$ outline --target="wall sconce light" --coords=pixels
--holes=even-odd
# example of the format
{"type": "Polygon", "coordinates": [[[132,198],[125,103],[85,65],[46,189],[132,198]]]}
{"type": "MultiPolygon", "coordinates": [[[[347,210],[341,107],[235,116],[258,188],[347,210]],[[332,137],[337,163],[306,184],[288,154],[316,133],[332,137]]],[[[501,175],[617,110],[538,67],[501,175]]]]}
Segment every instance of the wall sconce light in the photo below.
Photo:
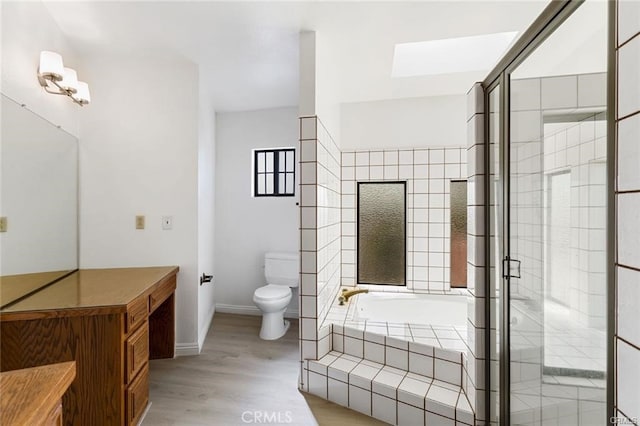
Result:
{"type": "Polygon", "coordinates": [[[74,102],[81,106],[86,105],[90,103],[90,95],[89,88],[87,83],[78,81],[76,71],[70,68],[64,67],[61,55],[57,53],[43,50],[40,54],[40,59],[38,71],[38,81],[47,93],[69,96],[74,102]]]}

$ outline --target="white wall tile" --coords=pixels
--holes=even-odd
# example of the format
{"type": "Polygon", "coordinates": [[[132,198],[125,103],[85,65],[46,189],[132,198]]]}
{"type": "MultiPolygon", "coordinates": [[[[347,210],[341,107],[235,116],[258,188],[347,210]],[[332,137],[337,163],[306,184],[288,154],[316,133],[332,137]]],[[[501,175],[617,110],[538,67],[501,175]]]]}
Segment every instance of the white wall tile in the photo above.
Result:
{"type": "Polygon", "coordinates": [[[398,425],[401,426],[424,426],[425,414],[423,410],[403,403],[398,401],[397,407],[398,425]]]}
{"type": "Polygon", "coordinates": [[[383,364],[385,363],[385,349],[384,345],[379,344],[367,341],[364,341],[364,358],[371,361],[383,364]]]}
{"type": "Polygon", "coordinates": [[[511,138],[513,142],[527,142],[539,140],[541,133],[541,128],[540,115],[539,111],[520,111],[518,112],[512,112],[511,117],[511,138]]]}
{"type": "Polygon", "coordinates": [[[369,172],[370,170],[368,166],[356,166],[355,171],[355,179],[358,180],[368,180],[369,178],[369,172]]]}
{"type": "Polygon", "coordinates": [[[638,390],[638,383],[640,383],[640,351],[630,346],[621,340],[617,340],[617,378],[618,382],[617,389],[617,408],[624,412],[629,418],[640,418],[640,393],[638,390]]]}
{"type": "Polygon", "coordinates": [[[398,151],[385,151],[384,154],[384,165],[398,165],[398,158],[399,154],[398,151]]]}
{"type": "Polygon", "coordinates": [[[405,350],[394,348],[395,347],[386,346],[386,364],[392,367],[404,370],[408,370],[408,352],[405,350]]]}
{"type": "Polygon", "coordinates": [[[316,273],[316,252],[301,252],[301,273],[316,273]]]}
{"type": "Polygon", "coordinates": [[[300,161],[305,162],[316,161],[316,140],[309,140],[305,141],[300,141],[300,161]]]}
{"type": "Polygon", "coordinates": [[[346,166],[355,166],[355,153],[351,152],[343,152],[341,162],[343,167],[346,166]]]}
{"type": "Polygon", "coordinates": [[[434,378],[440,380],[459,386],[461,386],[461,376],[462,378],[461,369],[461,365],[459,364],[443,360],[436,358],[434,361],[434,378]]]}
{"type": "Polygon", "coordinates": [[[373,151],[375,152],[370,152],[370,158],[369,158],[371,167],[372,166],[380,166],[384,165],[384,153],[381,151],[373,151]]]}
{"type": "Polygon", "coordinates": [[[367,415],[371,416],[371,392],[357,387],[355,386],[349,385],[349,408],[367,415]]]}
{"type": "Polygon", "coordinates": [[[363,340],[351,337],[345,336],[344,339],[344,353],[357,357],[362,358],[363,356],[364,344],[363,340]]]}
{"type": "Polygon", "coordinates": [[[618,58],[618,117],[623,117],[640,110],[640,76],[638,71],[640,68],[640,37],[637,37],[619,49],[618,58]]]}
{"type": "Polygon", "coordinates": [[[511,92],[510,97],[510,107],[511,111],[536,110],[540,109],[540,78],[534,78],[532,79],[515,79],[511,80],[510,88],[511,92]]]}
{"type": "Polygon", "coordinates": [[[308,374],[309,376],[309,392],[320,397],[320,398],[327,399],[327,377],[316,373],[310,370],[308,374]]]}
{"type": "Polygon", "coordinates": [[[398,157],[399,161],[398,164],[403,165],[412,165],[413,163],[413,150],[402,150],[398,152],[398,157]]]}
{"type": "Polygon", "coordinates": [[[607,99],[606,98],[607,84],[606,79],[607,73],[596,73],[594,74],[584,74],[578,76],[578,107],[582,108],[583,107],[606,106],[607,99]]]}
{"type": "Polygon", "coordinates": [[[377,419],[381,420],[390,424],[396,424],[396,400],[379,395],[374,393],[372,396],[372,415],[377,419]]]}
{"type": "Polygon", "coordinates": [[[636,0],[620,0],[617,2],[618,8],[618,45],[622,44],[629,40],[632,37],[637,34],[640,28],[640,3],[636,0]]]}
{"type": "Polygon", "coordinates": [[[541,105],[542,109],[574,108],[577,107],[577,76],[563,76],[561,77],[553,77],[543,78],[541,82],[541,88],[542,98],[541,105]]]}
{"type": "Polygon", "coordinates": [[[414,150],[414,164],[421,165],[425,165],[429,164],[429,150],[423,149],[425,150],[414,150]]]}
{"type": "Polygon", "coordinates": [[[484,112],[484,93],[480,83],[475,83],[467,94],[466,96],[467,112],[466,119],[468,120],[476,114],[484,112]]]}
{"type": "Polygon", "coordinates": [[[637,223],[640,223],[640,193],[626,193],[617,195],[618,219],[618,263],[629,266],[640,267],[640,246],[638,243],[640,240],[640,228],[637,223]]]}
{"type": "Polygon", "coordinates": [[[413,352],[409,352],[409,364],[408,368],[410,372],[422,375],[428,377],[433,377],[433,358],[430,356],[419,354],[413,352]]]}
{"type": "Polygon", "coordinates": [[[395,398],[397,388],[404,378],[405,372],[388,366],[386,366],[374,377],[372,384],[372,391],[375,393],[386,396],[390,398],[395,398]]]}
{"type": "Polygon", "coordinates": [[[382,180],[384,177],[384,167],[382,166],[371,166],[370,169],[370,174],[369,178],[372,180],[382,180]]]}
{"type": "Polygon", "coordinates": [[[617,334],[626,340],[640,347],[640,321],[638,315],[638,309],[640,306],[640,272],[622,267],[617,267],[618,296],[618,306],[617,310],[618,314],[617,321],[618,327],[617,334]]]}
{"type": "Polygon", "coordinates": [[[428,411],[426,412],[425,423],[426,425],[449,426],[455,426],[455,422],[452,418],[444,417],[434,413],[428,411]]]}
{"type": "Polygon", "coordinates": [[[348,386],[346,383],[330,378],[328,380],[328,400],[342,406],[348,407],[348,386]]]}
{"type": "Polygon", "coordinates": [[[317,119],[314,117],[305,117],[300,119],[301,123],[301,139],[316,139],[317,137],[316,129],[317,125],[317,119]]]}
{"type": "Polygon", "coordinates": [[[640,144],[638,141],[638,135],[640,135],[640,114],[622,120],[618,123],[618,182],[618,190],[622,191],[627,190],[635,190],[640,189],[640,144]]]}

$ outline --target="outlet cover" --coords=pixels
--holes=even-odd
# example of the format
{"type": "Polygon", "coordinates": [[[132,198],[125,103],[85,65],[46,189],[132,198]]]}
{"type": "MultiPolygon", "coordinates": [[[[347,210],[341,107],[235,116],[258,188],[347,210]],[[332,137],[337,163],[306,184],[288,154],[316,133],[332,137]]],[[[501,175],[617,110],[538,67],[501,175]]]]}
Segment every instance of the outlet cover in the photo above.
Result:
{"type": "Polygon", "coordinates": [[[7,232],[8,223],[7,221],[7,217],[0,217],[0,232],[7,232]]]}
{"type": "Polygon", "coordinates": [[[165,230],[170,230],[172,229],[173,217],[171,216],[163,216],[162,219],[162,229],[165,230]]]}

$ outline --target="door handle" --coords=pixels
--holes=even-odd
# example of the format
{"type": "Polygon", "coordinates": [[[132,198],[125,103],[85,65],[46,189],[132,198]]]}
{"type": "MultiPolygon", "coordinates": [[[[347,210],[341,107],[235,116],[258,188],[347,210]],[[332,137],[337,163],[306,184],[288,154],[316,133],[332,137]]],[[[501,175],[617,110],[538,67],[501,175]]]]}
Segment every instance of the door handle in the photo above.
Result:
{"type": "Polygon", "coordinates": [[[515,259],[511,259],[508,257],[503,258],[503,278],[521,278],[521,261],[515,259]]]}

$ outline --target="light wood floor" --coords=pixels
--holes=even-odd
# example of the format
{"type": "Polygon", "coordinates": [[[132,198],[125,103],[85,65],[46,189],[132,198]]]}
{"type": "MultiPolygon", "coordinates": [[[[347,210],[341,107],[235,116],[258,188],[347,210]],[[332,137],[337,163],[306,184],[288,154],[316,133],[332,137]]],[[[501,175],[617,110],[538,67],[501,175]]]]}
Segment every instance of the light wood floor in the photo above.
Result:
{"type": "Polygon", "coordinates": [[[156,360],[150,362],[150,399],[152,405],[142,425],[242,425],[251,424],[334,425],[385,425],[382,422],[311,395],[300,392],[297,388],[299,364],[298,359],[298,324],[295,320],[284,337],[275,341],[264,341],[258,338],[261,317],[224,314],[216,313],[200,356],[182,357],[171,360],[156,360]]]}

